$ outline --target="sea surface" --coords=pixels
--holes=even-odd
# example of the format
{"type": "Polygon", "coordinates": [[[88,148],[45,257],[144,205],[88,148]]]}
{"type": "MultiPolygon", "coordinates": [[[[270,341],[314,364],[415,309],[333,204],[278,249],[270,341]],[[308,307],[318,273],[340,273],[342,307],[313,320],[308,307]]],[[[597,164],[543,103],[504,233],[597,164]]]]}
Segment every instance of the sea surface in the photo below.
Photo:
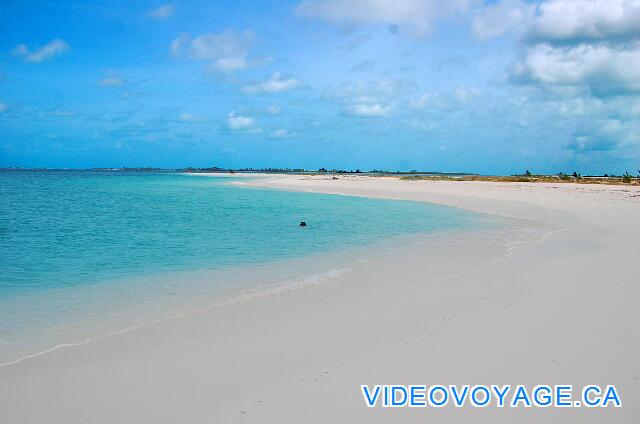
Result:
{"type": "Polygon", "coordinates": [[[0,364],[8,364],[58,347],[82,343],[149,322],[220,304],[239,296],[259,293],[285,281],[314,284],[348,270],[352,264],[365,259],[367,248],[381,248],[419,234],[456,231],[495,225],[488,217],[459,209],[415,202],[251,188],[233,183],[248,178],[210,177],[164,172],[0,171],[0,364]],[[298,227],[301,220],[309,225],[304,228],[298,227]]]}

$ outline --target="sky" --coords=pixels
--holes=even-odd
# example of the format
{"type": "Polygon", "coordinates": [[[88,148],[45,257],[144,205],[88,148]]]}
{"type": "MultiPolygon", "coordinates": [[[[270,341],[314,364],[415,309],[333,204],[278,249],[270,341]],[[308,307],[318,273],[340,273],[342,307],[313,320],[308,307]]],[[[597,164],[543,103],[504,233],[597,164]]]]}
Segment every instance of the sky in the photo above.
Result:
{"type": "Polygon", "coordinates": [[[0,4],[0,167],[27,167],[273,167],[408,170],[505,174],[524,172],[637,173],[640,166],[640,0],[446,0],[171,1],[55,1],[3,0],[0,4]]]}

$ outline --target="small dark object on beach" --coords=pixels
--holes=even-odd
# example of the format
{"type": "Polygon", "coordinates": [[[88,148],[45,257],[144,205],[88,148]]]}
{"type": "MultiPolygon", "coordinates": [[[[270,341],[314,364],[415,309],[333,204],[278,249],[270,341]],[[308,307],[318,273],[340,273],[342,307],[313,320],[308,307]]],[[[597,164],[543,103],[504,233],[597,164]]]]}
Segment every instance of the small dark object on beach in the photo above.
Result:
{"type": "Polygon", "coordinates": [[[307,226],[306,222],[302,221],[301,221],[299,225],[301,227],[305,227],[307,226]]]}

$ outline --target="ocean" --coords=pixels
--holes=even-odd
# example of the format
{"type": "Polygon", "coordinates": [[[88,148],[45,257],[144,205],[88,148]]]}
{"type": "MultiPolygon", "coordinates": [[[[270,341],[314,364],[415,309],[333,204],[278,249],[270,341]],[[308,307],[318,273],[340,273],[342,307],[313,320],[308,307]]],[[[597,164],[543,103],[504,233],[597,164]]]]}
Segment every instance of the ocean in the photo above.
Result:
{"type": "Polygon", "coordinates": [[[486,216],[458,209],[425,203],[253,188],[234,184],[239,178],[198,176],[167,172],[7,171],[0,174],[0,363],[9,363],[62,346],[81,343],[141,325],[214,306],[235,299],[268,291],[278,284],[314,284],[348,270],[351,264],[367,259],[367,251],[380,250],[420,234],[471,229],[494,224],[486,216]],[[301,220],[309,225],[300,228],[301,220]]]}

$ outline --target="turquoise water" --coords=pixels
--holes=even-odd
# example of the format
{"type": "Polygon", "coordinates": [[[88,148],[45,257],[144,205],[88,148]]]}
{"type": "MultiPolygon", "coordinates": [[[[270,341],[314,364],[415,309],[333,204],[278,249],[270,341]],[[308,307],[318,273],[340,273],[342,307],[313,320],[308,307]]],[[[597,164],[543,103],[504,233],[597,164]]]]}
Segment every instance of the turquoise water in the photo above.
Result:
{"type": "Polygon", "coordinates": [[[214,268],[293,257],[339,248],[357,246],[375,241],[387,236],[469,226],[471,215],[461,210],[419,203],[245,188],[228,184],[229,179],[199,177],[179,174],[72,172],[5,172],[0,174],[0,247],[2,251],[0,266],[0,296],[54,286],[71,286],[134,275],[203,268],[214,268]],[[298,228],[299,221],[307,221],[309,227],[298,228]]]}
{"type": "Polygon", "coordinates": [[[182,291],[197,295],[201,292],[215,290],[217,285],[228,290],[241,281],[245,288],[256,275],[264,275],[271,264],[279,269],[279,279],[295,268],[301,274],[300,259],[332,252],[347,251],[387,240],[391,237],[428,232],[473,228],[483,224],[480,216],[458,209],[421,203],[250,188],[229,184],[233,179],[221,177],[216,178],[168,173],[63,171],[31,172],[12,171],[0,173],[0,345],[8,350],[25,339],[41,339],[37,346],[66,341],[80,324],[74,321],[109,321],[123,311],[118,305],[127,303],[129,309],[138,311],[146,304],[166,304],[153,297],[160,293],[173,294],[182,291]],[[309,223],[306,228],[298,227],[300,220],[309,223]]]}

